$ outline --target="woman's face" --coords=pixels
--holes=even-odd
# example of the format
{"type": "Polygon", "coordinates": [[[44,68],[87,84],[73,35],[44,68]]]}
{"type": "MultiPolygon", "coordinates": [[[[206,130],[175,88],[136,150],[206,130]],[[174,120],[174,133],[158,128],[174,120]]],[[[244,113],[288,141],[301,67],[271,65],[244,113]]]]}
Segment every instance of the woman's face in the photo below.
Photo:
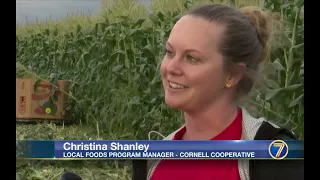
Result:
{"type": "Polygon", "coordinates": [[[218,47],[223,30],[223,26],[197,17],[189,16],[184,16],[176,23],[172,30],[166,45],[167,52],[162,61],[161,68],[161,73],[163,85],[165,92],[165,102],[170,106],[185,111],[193,111],[208,105],[224,95],[225,87],[228,80],[228,76],[223,67],[223,58],[218,49],[218,47]]]}

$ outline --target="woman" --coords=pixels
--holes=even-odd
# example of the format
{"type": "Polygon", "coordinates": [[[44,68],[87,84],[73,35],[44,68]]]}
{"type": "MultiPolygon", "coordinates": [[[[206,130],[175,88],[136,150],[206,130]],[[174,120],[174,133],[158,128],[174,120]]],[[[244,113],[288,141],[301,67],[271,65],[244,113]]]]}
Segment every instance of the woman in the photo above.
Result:
{"type": "MultiPolygon", "coordinates": [[[[236,9],[225,5],[213,4],[196,8],[180,19],[173,28],[166,44],[166,54],[163,59],[161,67],[161,72],[165,96],[165,101],[169,106],[184,111],[185,125],[167,137],[166,140],[248,140],[259,139],[257,132],[266,121],[262,118],[258,119],[253,118],[244,108],[237,106],[237,100],[242,96],[247,94],[252,88],[254,81],[246,72],[257,70],[260,63],[266,60],[268,55],[267,43],[271,32],[271,25],[266,12],[253,8],[236,9]]],[[[155,180],[211,180],[286,179],[302,179],[303,169],[303,162],[289,161],[275,161],[219,160],[164,160],[150,162],[148,169],[148,179],[155,180]]],[[[270,129],[264,134],[264,138],[278,127],[272,124],[272,126],[265,126],[270,129]]],[[[286,130],[282,137],[290,139],[291,134],[286,130]]]]}

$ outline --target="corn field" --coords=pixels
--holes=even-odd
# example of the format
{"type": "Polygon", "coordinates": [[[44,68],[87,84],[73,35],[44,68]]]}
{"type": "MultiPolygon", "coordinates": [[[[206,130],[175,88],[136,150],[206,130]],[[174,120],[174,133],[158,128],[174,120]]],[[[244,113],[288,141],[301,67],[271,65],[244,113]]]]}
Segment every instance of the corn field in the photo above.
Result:
{"type": "MultiPolygon", "coordinates": [[[[97,134],[93,139],[147,139],[149,130],[157,131],[163,134],[168,134],[183,124],[182,113],[169,107],[164,103],[164,95],[160,78],[159,66],[164,54],[164,45],[172,27],[182,14],[197,2],[177,0],[169,2],[181,5],[166,11],[161,11],[159,6],[149,14],[138,17],[129,16],[131,12],[121,14],[105,10],[103,18],[89,26],[83,26],[79,23],[68,30],[61,32],[59,26],[43,28],[30,34],[16,34],[16,51],[17,77],[23,77],[27,76],[51,80],[62,79],[70,81],[70,85],[68,108],[70,121],[90,127],[96,130],[97,134]]],[[[265,1],[253,1],[277,14],[280,30],[275,35],[272,51],[269,61],[262,69],[262,73],[267,72],[264,82],[264,88],[254,88],[244,106],[249,106],[255,116],[262,116],[291,129],[298,135],[299,139],[304,139],[304,20],[304,0],[263,0],[265,1]]],[[[225,1],[237,6],[250,5],[254,2],[239,4],[245,1],[225,1]]],[[[64,136],[60,139],[75,139],[80,138],[64,136]]],[[[155,140],[159,137],[151,137],[155,140]]]]}

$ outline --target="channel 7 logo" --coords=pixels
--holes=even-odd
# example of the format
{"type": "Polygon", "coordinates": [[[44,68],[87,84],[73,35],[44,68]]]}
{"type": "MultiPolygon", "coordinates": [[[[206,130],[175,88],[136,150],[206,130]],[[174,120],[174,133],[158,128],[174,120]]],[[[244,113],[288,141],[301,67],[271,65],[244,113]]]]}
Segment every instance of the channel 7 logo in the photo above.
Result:
{"type": "Polygon", "coordinates": [[[284,141],[280,140],[276,140],[270,143],[268,151],[270,156],[274,159],[281,160],[279,159],[284,159],[287,155],[289,150],[288,146],[284,141]]]}

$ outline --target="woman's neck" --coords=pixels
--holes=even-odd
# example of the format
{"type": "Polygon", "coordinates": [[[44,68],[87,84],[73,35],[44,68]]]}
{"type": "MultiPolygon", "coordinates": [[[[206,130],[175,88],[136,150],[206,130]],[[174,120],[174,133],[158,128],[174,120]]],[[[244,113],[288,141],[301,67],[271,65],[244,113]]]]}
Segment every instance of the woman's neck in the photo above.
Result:
{"type": "Polygon", "coordinates": [[[219,134],[226,128],[231,124],[237,115],[237,106],[233,104],[225,104],[217,103],[202,109],[191,112],[185,112],[184,114],[185,118],[186,132],[183,137],[184,140],[207,140],[211,139],[219,134]]]}

